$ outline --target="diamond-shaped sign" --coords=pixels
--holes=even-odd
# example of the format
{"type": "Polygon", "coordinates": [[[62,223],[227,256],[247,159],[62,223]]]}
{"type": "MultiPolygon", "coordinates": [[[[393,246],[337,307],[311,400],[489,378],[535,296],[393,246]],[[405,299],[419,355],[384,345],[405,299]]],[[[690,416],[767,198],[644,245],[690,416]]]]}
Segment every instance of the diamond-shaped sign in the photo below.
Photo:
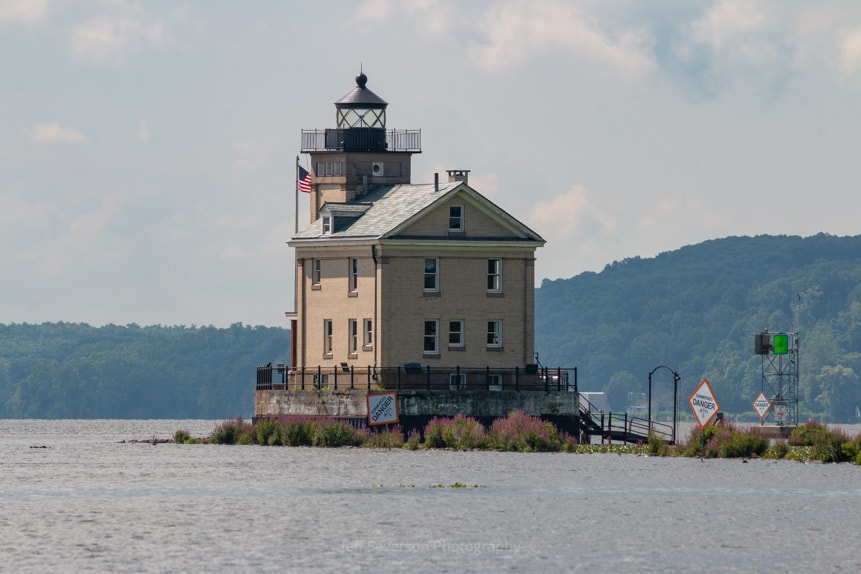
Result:
{"type": "Polygon", "coordinates": [[[707,426],[717,413],[720,408],[716,398],[706,378],[704,378],[700,384],[693,392],[688,401],[697,420],[701,428],[707,426]]]}
{"type": "Polygon", "coordinates": [[[771,404],[764,392],[761,391],[753,403],[753,407],[756,412],[761,420],[762,420],[770,408],[771,404]]]}

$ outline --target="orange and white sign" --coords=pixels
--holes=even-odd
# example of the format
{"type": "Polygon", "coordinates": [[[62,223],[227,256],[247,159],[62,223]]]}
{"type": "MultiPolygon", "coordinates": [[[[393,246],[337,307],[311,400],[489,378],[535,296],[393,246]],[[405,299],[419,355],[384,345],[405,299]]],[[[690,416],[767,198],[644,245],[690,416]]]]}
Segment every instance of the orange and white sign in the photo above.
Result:
{"type": "Polygon", "coordinates": [[[700,384],[693,392],[688,401],[700,427],[705,428],[720,410],[719,404],[706,378],[704,378],[700,384]]]}
{"type": "Polygon", "coordinates": [[[768,411],[771,407],[771,403],[763,392],[761,391],[753,403],[753,407],[756,412],[761,420],[763,419],[768,411]]]}
{"type": "Polygon", "coordinates": [[[397,392],[387,392],[385,393],[376,393],[366,395],[366,399],[369,425],[374,425],[398,423],[399,419],[397,392]]]}

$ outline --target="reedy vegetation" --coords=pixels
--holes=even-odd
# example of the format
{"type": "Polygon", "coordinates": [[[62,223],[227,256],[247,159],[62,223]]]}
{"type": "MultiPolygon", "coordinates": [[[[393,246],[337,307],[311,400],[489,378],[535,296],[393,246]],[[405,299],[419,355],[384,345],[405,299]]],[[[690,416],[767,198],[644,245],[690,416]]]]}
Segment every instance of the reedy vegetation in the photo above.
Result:
{"type": "Polygon", "coordinates": [[[715,458],[765,458],[827,463],[850,462],[861,465],[861,433],[852,439],[841,431],[812,421],[795,428],[788,439],[770,441],[755,427],[741,428],[729,423],[693,430],[685,442],[672,446],[653,434],[645,444],[580,444],[571,436],[558,431],[553,424],[519,411],[513,411],[506,417],[497,419],[488,429],[473,418],[459,415],[452,418],[436,417],[427,424],[423,433],[412,431],[405,437],[401,427],[357,429],[335,418],[285,416],[263,420],[255,425],[241,418],[228,420],[218,425],[209,437],[193,438],[184,430],[175,431],[174,442],[186,444],[203,443],[241,445],[342,447],[475,450],[534,452],[604,453],[715,458]]]}

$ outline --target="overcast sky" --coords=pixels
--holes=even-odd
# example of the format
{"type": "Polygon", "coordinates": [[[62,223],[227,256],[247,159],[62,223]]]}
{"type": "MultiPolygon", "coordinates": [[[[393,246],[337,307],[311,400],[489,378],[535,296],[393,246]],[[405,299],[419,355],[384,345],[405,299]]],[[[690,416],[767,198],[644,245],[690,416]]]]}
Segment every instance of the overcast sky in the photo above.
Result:
{"type": "MultiPolygon", "coordinates": [[[[549,241],[538,253],[536,280],[571,277],[628,257],[646,257],[710,239],[738,235],[858,235],[861,222],[861,3],[857,0],[592,0],[236,2],[232,1],[0,0],[0,323],[78,322],[224,326],[234,323],[286,326],[283,313],[293,305],[292,254],[286,244],[294,228],[294,166],[302,129],[335,127],[334,102],[351,90],[361,66],[368,77],[368,87],[388,102],[388,128],[422,130],[422,153],[413,157],[413,183],[432,182],[435,171],[470,169],[470,184],[549,241]]],[[[307,202],[301,202],[300,222],[307,223],[307,202]]]]}

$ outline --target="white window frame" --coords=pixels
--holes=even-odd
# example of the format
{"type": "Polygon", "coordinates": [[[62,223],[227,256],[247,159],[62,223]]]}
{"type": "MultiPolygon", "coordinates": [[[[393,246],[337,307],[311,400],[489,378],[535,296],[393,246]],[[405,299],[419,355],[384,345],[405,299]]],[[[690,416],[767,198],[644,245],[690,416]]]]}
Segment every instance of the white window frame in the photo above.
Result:
{"type": "Polygon", "coordinates": [[[465,346],[464,325],[464,321],[457,319],[448,321],[448,346],[451,348],[461,348],[465,346]],[[455,323],[459,328],[453,331],[452,327],[455,323]],[[452,339],[456,335],[458,340],[453,343],[452,339]]]}
{"type": "Polygon", "coordinates": [[[321,260],[316,258],[311,260],[311,282],[312,286],[321,286],[321,260]]]}
{"type": "Polygon", "coordinates": [[[363,349],[368,350],[373,349],[373,320],[370,318],[364,318],[363,321],[363,349]]]}
{"type": "Polygon", "coordinates": [[[449,208],[449,232],[460,232],[464,231],[464,207],[461,205],[451,205],[449,208]],[[460,213],[455,215],[456,211],[460,213]]]}
{"type": "Polygon", "coordinates": [[[322,235],[330,235],[332,232],[333,217],[330,213],[322,216],[322,235]]]}
{"type": "Polygon", "coordinates": [[[440,263],[439,258],[424,258],[423,277],[423,290],[426,292],[439,292],[439,269],[440,263]],[[427,268],[430,261],[434,261],[434,267],[433,271],[429,273],[427,268]],[[433,285],[429,287],[427,282],[430,277],[433,281],[433,285]]]}
{"type": "Polygon", "coordinates": [[[424,355],[439,355],[439,320],[424,320],[423,341],[423,351],[424,355]],[[428,343],[431,343],[432,348],[428,348],[428,343]],[[428,327],[431,327],[432,332],[429,333],[428,327]]]}
{"type": "Polygon", "coordinates": [[[351,355],[357,355],[358,351],[358,319],[348,319],[348,353],[351,355]]]}
{"type": "Polygon", "coordinates": [[[466,389],[466,373],[450,373],[449,384],[449,389],[457,391],[466,389]]]}
{"type": "Polygon", "coordinates": [[[491,293],[498,293],[502,292],[502,259],[488,259],[487,270],[487,291],[491,293]]]}
{"type": "Polygon", "coordinates": [[[349,291],[353,293],[358,291],[358,258],[350,258],[348,265],[348,283],[349,291]]]}
{"type": "Polygon", "coordinates": [[[502,391],[502,374],[489,374],[487,382],[489,391],[502,391]]]}
{"type": "Polygon", "coordinates": [[[486,348],[500,348],[503,346],[502,331],[502,321],[487,321],[486,348]]]}
{"type": "Polygon", "coordinates": [[[333,319],[323,319],[323,352],[325,356],[333,356],[333,319]]]}

